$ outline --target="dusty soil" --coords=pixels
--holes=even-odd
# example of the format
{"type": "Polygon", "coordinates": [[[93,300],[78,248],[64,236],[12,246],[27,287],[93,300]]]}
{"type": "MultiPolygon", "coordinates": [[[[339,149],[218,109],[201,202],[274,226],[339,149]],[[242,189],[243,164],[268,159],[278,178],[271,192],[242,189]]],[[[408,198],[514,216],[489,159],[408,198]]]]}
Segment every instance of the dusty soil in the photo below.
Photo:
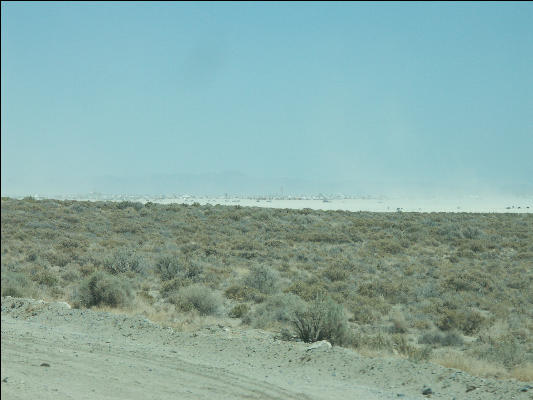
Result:
{"type": "Polygon", "coordinates": [[[193,333],[178,332],[154,324],[143,317],[135,317],[95,311],[70,309],[66,303],[46,303],[42,301],[2,297],[1,354],[1,394],[3,399],[222,399],[422,399],[533,399],[533,384],[477,378],[459,371],[425,363],[415,363],[402,359],[379,359],[364,357],[352,350],[335,347],[328,350],[307,350],[308,344],[277,340],[273,334],[261,331],[215,326],[193,333]],[[426,388],[431,388],[432,394],[422,395],[426,388]]]}

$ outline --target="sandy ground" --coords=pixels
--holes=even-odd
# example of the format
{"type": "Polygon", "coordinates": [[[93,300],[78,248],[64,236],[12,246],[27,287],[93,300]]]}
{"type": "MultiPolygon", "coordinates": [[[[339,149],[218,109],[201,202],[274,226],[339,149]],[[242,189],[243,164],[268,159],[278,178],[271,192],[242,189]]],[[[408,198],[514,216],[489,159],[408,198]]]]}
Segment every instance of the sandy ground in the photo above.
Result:
{"type": "Polygon", "coordinates": [[[472,377],[459,371],[425,363],[416,364],[403,359],[376,359],[364,357],[351,350],[335,347],[328,350],[309,350],[305,343],[279,341],[273,334],[262,331],[213,326],[194,333],[175,332],[152,323],[143,317],[131,317],[103,312],[70,309],[66,304],[2,297],[1,372],[1,399],[271,399],[436,399],[533,399],[533,382],[530,390],[523,382],[490,380],[472,377]],[[422,392],[428,386],[434,394],[424,396],[422,392]]]}

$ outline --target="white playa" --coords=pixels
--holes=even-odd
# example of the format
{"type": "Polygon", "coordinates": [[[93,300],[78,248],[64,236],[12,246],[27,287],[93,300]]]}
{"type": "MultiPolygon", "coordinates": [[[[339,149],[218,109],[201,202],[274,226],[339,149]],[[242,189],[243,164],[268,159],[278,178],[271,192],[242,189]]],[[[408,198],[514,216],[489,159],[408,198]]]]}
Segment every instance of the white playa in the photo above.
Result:
{"type": "Polygon", "coordinates": [[[430,198],[390,198],[386,199],[374,198],[357,198],[335,199],[284,199],[219,198],[195,197],[182,197],[157,199],[142,198],[138,200],[144,202],[150,201],[162,204],[180,203],[191,204],[196,202],[200,204],[223,205],[237,205],[249,207],[281,208],[298,209],[332,210],[382,212],[465,212],[488,213],[533,213],[533,198],[522,198],[516,197],[485,199],[471,196],[456,199],[430,198]]]}
{"type": "Polygon", "coordinates": [[[340,210],[354,212],[362,211],[369,212],[417,212],[490,213],[533,213],[533,195],[527,196],[490,196],[485,197],[476,195],[451,197],[370,197],[324,196],[288,196],[284,197],[268,196],[240,197],[236,196],[216,197],[181,195],[111,195],[99,194],[56,196],[41,196],[35,193],[34,198],[39,199],[75,200],[84,201],[128,201],[145,203],[150,202],[161,204],[192,204],[197,203],[201,205],[209,204],[214,205],[272,208],[302,209],[307,208],[315,210],[340,210]]]}

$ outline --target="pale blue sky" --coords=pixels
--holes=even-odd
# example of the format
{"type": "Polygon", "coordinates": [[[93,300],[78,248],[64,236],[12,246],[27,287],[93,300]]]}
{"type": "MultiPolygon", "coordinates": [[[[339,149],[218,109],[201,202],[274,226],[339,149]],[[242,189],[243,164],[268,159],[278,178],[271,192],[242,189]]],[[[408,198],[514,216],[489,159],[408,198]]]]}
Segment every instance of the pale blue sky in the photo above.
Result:
{"type": "Polygon", "coordinates": [[[321,182],[385,182],[393,186],[408,182],[452,186],[457,182],[478,187],[533,185],[533,3],[410,3],[326,3],[211,4],[163,3],[2,3],[1,50],[1,160],[2,194],[27,194],[49,189],[55,193],[98,190],[97,177],[131,178],[161,174],[198,174],[237,171],[257,178],[290,178],[321,182]]]}

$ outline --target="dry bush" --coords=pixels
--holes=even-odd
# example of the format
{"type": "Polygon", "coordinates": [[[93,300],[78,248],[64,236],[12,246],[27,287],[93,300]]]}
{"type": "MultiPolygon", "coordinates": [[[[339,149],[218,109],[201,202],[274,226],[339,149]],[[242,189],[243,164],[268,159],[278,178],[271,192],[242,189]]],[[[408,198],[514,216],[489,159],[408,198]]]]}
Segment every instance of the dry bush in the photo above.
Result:
{"type": "Polygon", "coordinates": [[[237,285],[233,285],[225,290],[225,296],[229,299],[240,301],[253,301],[257,303],[264,302],[267,296],[256,289],[245,286],[237,285]]]}
{"type": "Polygon", "coordinates": [[[459,369],[472,375],[489,378],[495,378],[500,379],[507,378],[509,374],[505,367],[499,363],[495,362],[491,362],[484,360],[480,360],[471,356],[466,355],[461,352],[453,350],[447,350],[446,352],[442,352],[431,359],[432,362],[443,366],[449,368],[459,369]]]}
{"type": "Polygon", "coordinates": [[[515,367],[510,371],[511,377],[520,381],[527,382],[533,382],[533,362],[527,362],[515,367]]]}
{"type": "Polygon", "coordinates": [[[398,310],[394,310],[390,318],[391,323],[392,321],[391,332],[394,333],[407,333],[409,329],[408,324],[403,313],[398,310]]]}
{"type": "Polygon", "coordinates": [[[156,271],[160,276],[162,281],[168,281],[177,278],[183,274],[184,267],[180,261],[177,256],[166,255],[159,258],[156,264],[156,271]]]}
{"type": "Polygon", "coordinates": [[[309,281],[299,281],[294,282],[284,291],[297,295],[303,299],[307,301],[311,301],[318,296],[325,296],[328,292],[326,284],[322,282],[318,282],[313,280],[309,281]]]}
{"type": "Polygon", "coordinates": [[[349,308],[353,315],[351,320],[362,324],[369,324],[380,320],[382,316],[388,314],[391,308],[391,304],[387,303],[383,296],[369,297],[358,295],[352,296],[348,302],[349,308]]]}
{"type": "Polygon", "coordinates": [[[462,346],[464,343],[462,336],[456,332],[452,331],[452,332],[443,333],[439,332],[429,332],[422,335],[418,340],[418,344],[424,344],[444,346],[462,346]]]}
{"type": "Polygon", "coordinates": [[[128,272],[130,271],[134,273],[145,273],[146,267],[144,259],[140,256],[136,254],[135,250],[127,248],[122,248],[115,251],[112,257],[107,258],[104,262],[104,266],[106,270],[110,273],[114,275],[128,272]]]}
{"type": "Polygon", "coordinates": [[[429,346],[417,347],[409,344],[407,340],[405,335],[399,334],[394,334],[391,338],[393,347],[395,351],[402,355],[406,357],[410,360],[416,362],[427,361],[431,356],[432,352],[432,348],[429,346]]]}
{"type": "Polygon", "coordinates": [[[295,319],[295,313],[304,311],[306,305],[304,301],[294,294],[284,294],[275,295],[269,298],[255,309],[251,316],[249,313],[245,322],[257,328],[267,328],[271,327],[277,323],[289,323],[295,319]]]}
{"type": "Polygon", "coordinates": [[[180,289],[175,296],[171,297],[170,301],[184,311],[196,310],[201,315],[215,315],[219,313],[223,302],[221,296],[204,286],[196,284],[180,289]]]}
{"type": "Polygon", "coordinates": [[[333,282],[340,281],[344,281],[348,279],[350,275],[348,271],[339,267],[333,267],[326,269],[321,275],[333,282]]]}
{"type": "Polygon", "coordinates": [[[36,297],[36,290],[32,282],[25,274],[9,271],[3,270],[1,276],[1,296],[7,296],[23,298],[27,298],[36,297]]]}
{"type": "Polygon", "coordinates": [[[99,306],[122,307],[130,305],[134,297],[132,288],[128,282],[102,271],[97,271],[82,282],[75,292],[73,298],[73,302],[76,307],[88,307],[99,306]]]}
{"type": "Polygon", "coordinates": [[[244,284],[249,287],[254,288],[265,294],[273,294],[279,290],[279,277],[276,271],[275,271],[270,268],[263,265],[258,265],[252,267],[250,271],[244,280],[244,284]]]}
{"type": "Polygon", "coordinates": [[[472,349],[472,353],[481,359],[498,362],[509,368],[513,368],[529,361],[533,363],[533,353],[529,352],[529,360],[528,357],[528,346],[525,342],[526,338],[520,338],[511,332],[510,333],[495,338],[491,338],[487,341],[483,340],[483,338],[477,342],[475,347],[472,349]]]}
{"type": "Polygon", "coordinates": [[[467,335],[471,335],[476,333],[487,323],[487,319],[479,312],[471,310],[459,310],[444,308],[441,312],[436,324],[441,330],[447,331],[456,329],[461,331],[467,335]]]}
{"type": "Polygon", "coordinates": [[[336,345],[344,345],[349,339],[349,333],[348,322],[343,307],[335,302],[329,297],[318,297],[302,311],[296,310],[292,323],[295,329],[297,335],[303,342],[314,342],[322,340],[327,340],[336,345]]]}
{"type": "Polygon", "coordinates": [[[240,303],[233,307],[228,314],[231,318],[242,318],[246,316],[250,310],[250,306],[244,303],[240,303]]]}

